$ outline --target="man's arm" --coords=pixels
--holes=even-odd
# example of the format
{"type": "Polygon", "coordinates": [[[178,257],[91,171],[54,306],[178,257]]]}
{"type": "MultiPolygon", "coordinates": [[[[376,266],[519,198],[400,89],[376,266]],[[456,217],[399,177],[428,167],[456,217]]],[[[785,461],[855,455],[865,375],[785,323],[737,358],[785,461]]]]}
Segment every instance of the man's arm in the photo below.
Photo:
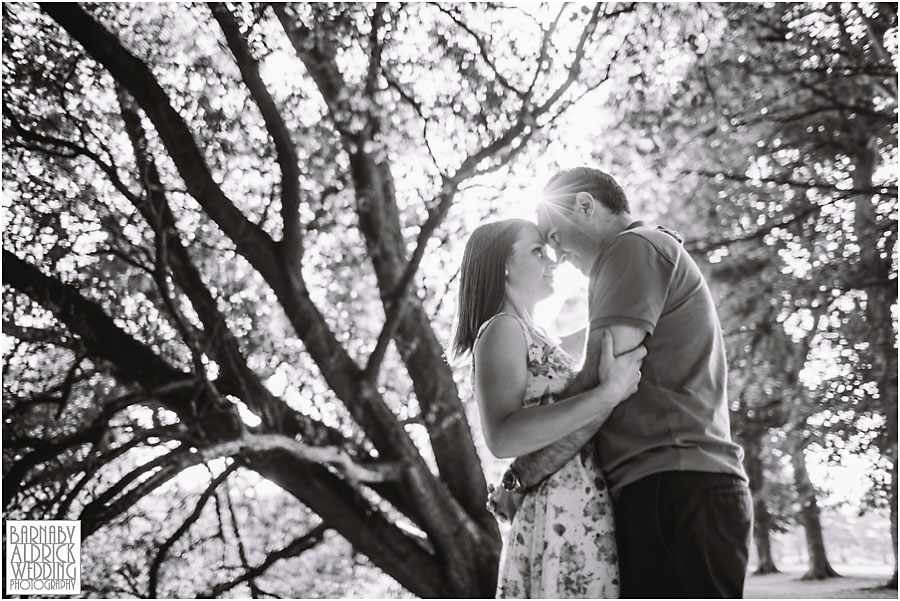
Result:
{"type": "Polygon", "coordinates": [[[587,335],[587,328],[583,328],[579,330],[561,337],[560,341],[560,345],[564,351],[572,357],[578,362],[582,360],[585,350],[587,335]]]}
{"type": "MultiPolygon", "coordinates": [[[[555,472],[580,451],[583,446],[590,440],[612,413],[614,406],[608,409],[580,429],[550,445],[532,453],[518,457],[510,467],[524,487],[528,488],[536,485],[555,472]]],[[[602,328],[595,328],[589,334],[585,360],[581,370],[560,395],[562,399],[588,390],[598,385],[599,381],[598,367],[601,355],[601,340],[602,328]]],[[[633,350],[641,344],[647,332],[633,326],[616,325],[608,327],[614,341],[614,352],[617,356],[633,350]]]]}

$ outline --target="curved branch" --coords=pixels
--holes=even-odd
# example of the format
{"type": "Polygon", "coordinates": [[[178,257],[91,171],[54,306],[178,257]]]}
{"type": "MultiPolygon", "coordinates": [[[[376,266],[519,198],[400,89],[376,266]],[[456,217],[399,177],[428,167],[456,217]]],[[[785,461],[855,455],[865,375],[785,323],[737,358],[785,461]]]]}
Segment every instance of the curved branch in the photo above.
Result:
{"type": "Polygon", "coordinates": [[[159,598],[157,593],[159,570],[169,551],[174,544],[189,530],[190,526],[198,520],[206,504],[215,491],[238,467],[237,462],[232,462],[220,475],[213,479],[200,496],[194,509],[185,520],[164,542],[159,548],[150,565],[148,577],[148,589],[150,598],[159,598]]]}
{"type": "Polygon", "coordinates": [[[247,44],[233,15],[223,3],[211,2],[209,6],[214,18],[219,24],[239,68],[244,82],[260,110],[267,129],[275,144],[278,162],[282,174],[281,183],[282,197],[283,241],[288,256],[295,257],[294,261],[299,261],[303,254],[302,235],[299,220],[300,190],[299,185],[300,171],[298,167],[298,155],[286,124],[260,75],[258,63],[253,57],[247,44]]]}
{"type": "Polygon", "coordinates": [[[193,382],[192,376],[172,366],[160,357],[148,346],[136,340],[117,326],[98,303],[84,298],[76,287],[45,275],[38,269],[4,249],[2,263],[5,283],[27,295],[47,309],[74,334],[80,338],[88,354],[95,362],[100,361],[110,366],[112,375],[121,381],[138,383],[144,390],[155,390],[168,386],[175,387],[159,397],[160,401],[185,421],[199,415],[204,416],[200,434],[211,439],[233,439],[241,430],[240,421],[232,405],[210,395],[205,391],[179,387],[178,383],[193,382]]]}
{"type": "Polygon", "coordinates": [[[224,583],[220,583],[205,593],[200,594],[195,598],[202,599],[218,598],[222,594],[242,583],[253,579],[263,574],[274,564],[279,560],[298,556],[304,552],[314,547],[323,541],[325,532],[329,529],[325,523],[321,523],[305,534],[296,538],[283,548],[269,552],[261,563],[247,570],[242,574],[224,583]]]}
{"type": "Polygon", "coordinates": [[[25,128],[5,104],[2,109],[4,115],[10,119],[13,131],[24,140],[36,143],[41,146],[22,146],[30,150],[44,152],[48,154],[59,154],[47,147],[57,147],[69,150],[71,154],[64,158],[74,158],[78,156],[83,156],[89,159],[103,171],[117,190],[130,201],[135,202],[137,198],[122,181],[113,165],[103,160],[100,156],[83,145],[64,139],[37,133],[25,128]]]}
{"type": "MultiPolygon", "coordinates": [[[[164,270],[160,273],[160,267],[170,267],[176,285],[186,293],[204,328],[202,335],[205,350],[223,367],[215,389],[242,399],[263,421],[267,427],[276,427],[286,406],[271,394],[248,365],[238,343],[218,307],[218,303],[204,282],[182,241],[155,162],[148,152],[147,140],[136,109],[127,93],[121,92],[119,96],[120,109],[127,134],[131,142],[145,193],[131,201],[156,233],[157,267],[153,275],[169,311],[178,324],[185,342],[191,349],[196,364],[199,360],[198,344],[176,305],[169,296],[164,270]]],[[[197,365],[195,370],[200,376],[206,372],[202,365],[197,365]]]]}
{"type": "Polygon", "coordinates": [[[235,456],[248,453],[261,453],[277,450],[288,452],[295,460],[331,466],[352,482],[362,482],[371,483],[398,480],[402,472],[402,466],[395,462],[372,462],[365,464],[356,463],[343,448],[331,446],[310,446],[283,435],[273,434],[252,434],[248,433],[236,440],[221,443],[201,452],[214,457],[223,456],[235,456]]]}
{"type": "Polygon", "coordinates": [[[169,441],[178,439],[183,433],[183,425],[179,423],[174,425],[145,429],[141,430],[139,435],[135,435],[132,439],[105,453],[101,453],[96,449],[81,463],[83,474],[76,484],[68,491],[60,503],[56,513],[56,520],[62,520],[66,519],[69,509],[80,493],[97,472],[112,461],[138,446],[152,437],[156,437],[161,441],[169,441]]]}
{"type": "MultiPolygon", "coordinates": [[[[116,413],[132,405],[144,402],[159,395],[166,395],[182,390],[193,388],[196,384],[196,380],[190,379],[166,384],[155,389],[130,393],[105,401],[100,412],[94,420],[84,429],[54,442],[40,439],[21,440],[23,444],[36,448],[19,461],[15,462],[3,477],[3,494],[2,499],[4,508],[18,494],[25,476],[31,469],[70,448],[86,444],[97,444],[106,431],[108,423],[116,413]]],[[[10,446],[9,440],[3,446],[10,446]]]]}
{"type": "Polygon", "coordinates": [[[188,193],[196,199],[206,212],[235,244],[239,252],[255,264],[274,261],[274,244],[266,233],[242,214],[216,183],[186,123],[172,106],[168,96],[159,84],[146,64],[126,50],[115,36],[74,3],[40,3],[41,9],[52,18],[118,81],[138,102],[156,128],[161,140],[186,185],[188,193]]]}
{"type": "MultiPolygon", "coordinates": [[[[486,44],[482,36],[475,32],[465,21],[455,14],[453,10],[446,8],[439,3],[430,3],[434,6],[442,13],[446,15],[461,29],[470,35],[475,41],[482,58],[496,78],[497,82],[503,87],[512,92],[525,102],[528,97],[528,92],[520,90],[509,82],[509,81],[499,70],[491,59],[488,52],[486,44]]],[[[540,69],[540,63],[537,68],[540,69]]]]}
{"type": "Polygon", "coordinates": [[[326,524],[332,524],[355,548],[371,559],[373,563],[388,573],[402,585],[419,596],[429,598],[454,596],[443,570],[442,560],[433,553],[427,541],[397,526],[392,519],[374,506],[354,488],[321,465],[280,459],[281,452],[276,451],[269,458],[249,461],[252,468],[293,495],[321,517],[326,524]]]}

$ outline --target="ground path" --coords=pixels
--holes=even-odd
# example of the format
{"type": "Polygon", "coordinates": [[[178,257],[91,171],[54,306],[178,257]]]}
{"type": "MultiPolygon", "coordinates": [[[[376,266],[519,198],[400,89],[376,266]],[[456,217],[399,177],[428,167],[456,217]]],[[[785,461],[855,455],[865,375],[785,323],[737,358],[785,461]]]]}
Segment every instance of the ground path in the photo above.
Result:
{"type": "Polygon", "coordinates": [[[750,575],[745,584],[744,597],[755,599],[779,599],[794,598],[817,599],[839,598],[848,599],[898,599],[898,590],[880,588],[890,577],[890,573],[844,571],[845,577],[816,581],[802,581],[803,570],[760,576],[750,575]]]}

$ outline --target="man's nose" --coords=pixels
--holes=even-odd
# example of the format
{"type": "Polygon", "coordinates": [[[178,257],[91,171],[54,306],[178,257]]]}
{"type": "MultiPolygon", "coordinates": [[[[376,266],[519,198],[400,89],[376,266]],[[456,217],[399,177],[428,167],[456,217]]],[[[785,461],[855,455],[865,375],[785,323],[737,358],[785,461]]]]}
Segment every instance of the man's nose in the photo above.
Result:
{"type": "Polygon", "coordinates": [[[566,254],[557,242],[551,242],[547,245],[551,252],[548,253],[548,257],[555,265],[559,265],[563,263],[566,259],[566,254]]]}

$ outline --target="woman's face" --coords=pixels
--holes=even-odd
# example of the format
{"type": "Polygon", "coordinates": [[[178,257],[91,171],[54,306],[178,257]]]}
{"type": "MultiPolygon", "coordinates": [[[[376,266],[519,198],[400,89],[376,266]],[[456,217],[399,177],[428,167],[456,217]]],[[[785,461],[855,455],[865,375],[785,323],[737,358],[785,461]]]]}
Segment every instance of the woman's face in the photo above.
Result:
{"type": "Polygon", "coordinates": [[[512,252],[506,263],[508,271],[506,282],[508,295],[536,301],[546,298],[553,293],[553,275],[556,265],[548,256],[548,250],[536,225],[527,225],[522,230],[512,248],[512,252]]]}

